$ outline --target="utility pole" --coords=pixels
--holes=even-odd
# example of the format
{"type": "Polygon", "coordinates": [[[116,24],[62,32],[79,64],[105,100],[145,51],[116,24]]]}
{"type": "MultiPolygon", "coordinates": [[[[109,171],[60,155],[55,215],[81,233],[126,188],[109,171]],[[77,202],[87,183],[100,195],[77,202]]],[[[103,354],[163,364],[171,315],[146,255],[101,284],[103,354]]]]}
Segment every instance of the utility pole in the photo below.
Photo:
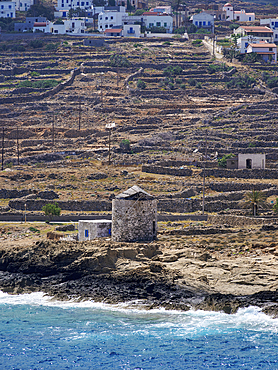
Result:
{"type": "Polygon", "coordinates": [[[105,125],[107,126],[105,126],[108,130],[108,145],[109,151],[108,153],[109,157],[108,162],[110,166],[111,162],[111,130],[115,127],[115,123],[113,122],[111,123],[105,125]]]}
{"type": "Polygon", "coordinates": [[[19,166],[19,136],[18,125],[17,127],[17,131],[16,129],[17,134],[16,135],[17,149],[17,163],[19,166]]]}
{"type": "Polygon", "coordinates": [[[203,166],[203,191],[202,208],[202,215],[204,215],[205,201],[205,177],[206,179],[205,174],[206,165],[207,151],[207,130],[206,128],[205,137],[205,154],[203,166]]]}
{"type": "Polygon", "coordinates": [[[119,67],[117,67],[117,88],[119,85],[119,67]]]}
{"type": "Polygon", "coordinates": [[[79,101],[79,132],[81,128],[81,98],[79,101]]]}
{"type": "Polygon", "coordinates": [[[4,128],[3,126],[2,133],[2,172],[4,169],[4,128]]]}
{"type": "Polygon", "coordinates": [[[103,73],[101,73],[101,107],[103,107],[103,73]]]}
{"type": "Polygon", "coordinates": [[[55,133],[54,131],[55,127],[55,113],[53,113],[53,117],[52,128],[52,145],[54,148],[55,140],[55,135],[54,137],[55,133]]]}

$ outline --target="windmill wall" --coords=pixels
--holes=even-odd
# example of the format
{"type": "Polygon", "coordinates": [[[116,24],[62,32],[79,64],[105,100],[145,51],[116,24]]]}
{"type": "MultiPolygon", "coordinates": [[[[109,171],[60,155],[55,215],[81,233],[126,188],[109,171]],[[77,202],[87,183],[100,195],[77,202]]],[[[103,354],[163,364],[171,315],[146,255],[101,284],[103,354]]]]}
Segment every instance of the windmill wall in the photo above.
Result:
{"type": "Polygon", "coordinates": [[[157,202],[155,199],[149,200],[142,200],[118,199],[117,198],[112,201],[112,240],[119,242],[129,242],[152,241],[156,239],[157,231],[157,202]]]}

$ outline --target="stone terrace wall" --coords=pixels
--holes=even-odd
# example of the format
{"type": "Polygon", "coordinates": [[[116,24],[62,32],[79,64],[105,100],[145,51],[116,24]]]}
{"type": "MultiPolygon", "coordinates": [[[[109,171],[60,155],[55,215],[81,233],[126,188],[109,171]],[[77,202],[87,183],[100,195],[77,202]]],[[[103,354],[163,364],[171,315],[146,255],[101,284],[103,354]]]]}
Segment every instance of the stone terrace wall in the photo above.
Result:
{"type": "Polygon", "coordinates": [[[278,218],[274,219],[260,218],[254,218],[242,216],[226,215],[208,215],[207,223],[211,224],[215,224],[220,225],[226,224],[230,226],[237,227],[251,226],[258,225],[268,224],[273,222],[278,221],[278,218]]]}
{"type": "MultiPolygon", "coordinates": [[[[112,205],[110,201],[104,201],[106,200],[98,201],[81,201],[74,200],[70,201],[57,201],[58,206],[63,210],[74,211],[111,211],[112,205]]],[[[23,200],[19,199],[9,200],[9,206],[10,208],[23,211],[25,208],[25,203],[27,211],[41,211],[43,206],[44,206],[48,203],[56,203],[55,201],[47,200],[34,199],[23,200]]]]}
{"type": "Polygon", "coordinates": [[[192,170],[190,169],[184,169],[167,167],[153,166],[147,165],[143,165],[142,168],[142,172],[151,173],[161,174],[179,176],[192,176],[192,170]]]}
{"type": "MultiPolygon", "coordinates": [[[[254,179],[277,179],[278,177],[278,170],[272,169],[254,169],[250,170],[246,169],[237,169],[233,170],[223,169],[206,169],[204,174],[208,177],[211,176],[218,177],[233,178],[254,179]]],[[[202,169],[200,176],[203,176],[203,171],[202,169]]]]}

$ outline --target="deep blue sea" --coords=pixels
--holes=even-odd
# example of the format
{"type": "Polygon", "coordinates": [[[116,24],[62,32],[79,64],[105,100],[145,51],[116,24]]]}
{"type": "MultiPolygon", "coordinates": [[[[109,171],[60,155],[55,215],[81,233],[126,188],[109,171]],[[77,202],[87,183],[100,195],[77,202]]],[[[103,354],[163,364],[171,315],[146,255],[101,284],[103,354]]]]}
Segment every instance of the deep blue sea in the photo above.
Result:
{"type": "Polygon", "coordinates": [[[191,311],[185,312],[158,310],[149,311],[131,308],[123,305],[112,306],[90,302],[58,302],[40,293],[13,296],[0,292],[0,369],[58,369],[151,369],[272,369],[278,369],[278,321],[263,314],[258,308],[252,307],[244,309],[233,315],[201,311],[191,311]]]}

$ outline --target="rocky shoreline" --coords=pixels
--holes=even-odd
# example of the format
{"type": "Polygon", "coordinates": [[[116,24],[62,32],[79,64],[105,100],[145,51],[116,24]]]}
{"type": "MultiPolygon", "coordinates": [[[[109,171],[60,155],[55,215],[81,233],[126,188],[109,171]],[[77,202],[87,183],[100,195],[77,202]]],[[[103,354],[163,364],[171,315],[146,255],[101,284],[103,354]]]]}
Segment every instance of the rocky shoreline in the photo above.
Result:
{"type": "Polygon", "coordinates": [[[157,241],[149,244],[112,243],[111,241],[97,241],[80,243],[63,241],[53,242],[42,240],[30,245],[18,247],[9,245],[0,249],[0,290],[13,294],[18,294],[42,291],[57,299],[64,300],[72,299],[81,300],[92,300],[112,304],[123,302],[137,301],[147,309],[161,307],[178,310],[198,309],[234,313],[241,307],[256,306],[263,308],[264,312],[274,317],[278,317],[278,280],[276,283],[276,273],[278,261],[270,252],[264,255],[257,267],[258,257],[241,256],[237,258],[225,256],[220,260],[214,253],[192,247],[181,248],[179,244],[169,250],[165,244],[157,241]],[[213,272],[216,281],[211,280],[208,271],[213,272]]]}

